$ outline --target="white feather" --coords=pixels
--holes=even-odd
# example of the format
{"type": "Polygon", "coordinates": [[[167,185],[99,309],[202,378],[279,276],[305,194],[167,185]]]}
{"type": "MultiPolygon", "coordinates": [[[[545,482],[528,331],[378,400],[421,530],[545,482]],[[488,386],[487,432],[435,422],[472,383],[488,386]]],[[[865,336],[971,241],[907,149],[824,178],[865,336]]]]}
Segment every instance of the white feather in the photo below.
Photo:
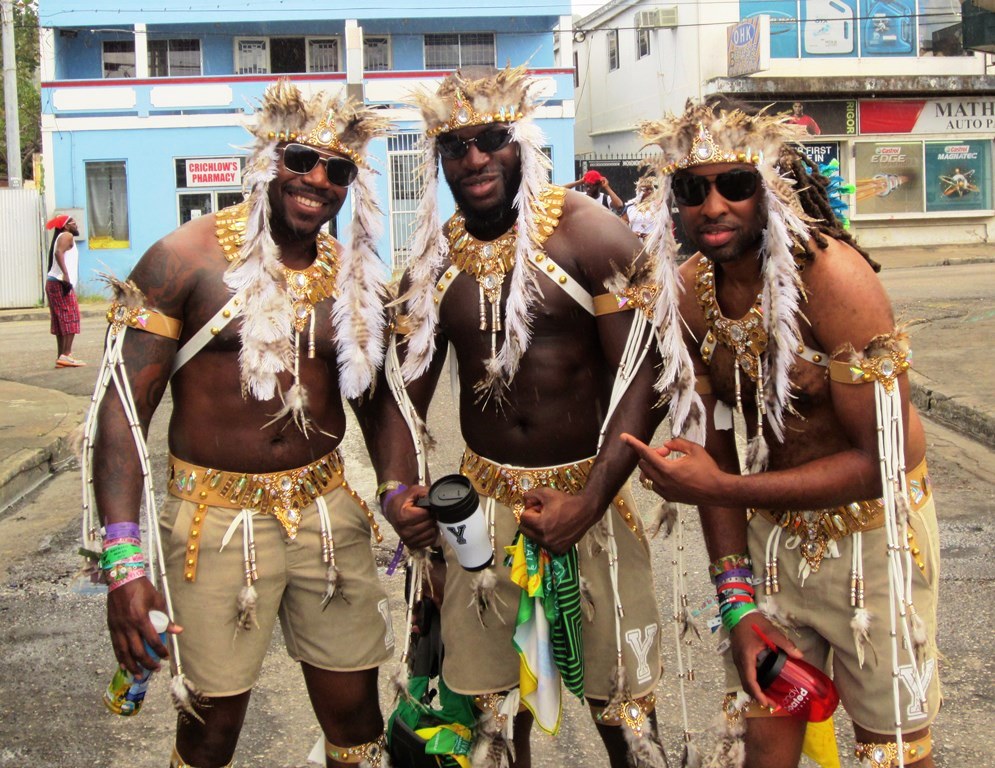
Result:
{"type": "Polygon", "coordinates": [[[875,656],[875,661],[877,658],[876,651],[871,641],[870,629],[871,625],[871,617],[869,611],[864,608],[857,608],[850,622],[850,626],[853,633],[856,652],[859,667],[862,669],[865,661],[865,648],[870,647],[875,656]]]}
{"type": "Polygon", "coordinates": [[[343,252],[336,281],[338,297],[332,307],[332,319],[335,330],[341,393],[349,399],[358,397],[371,386],[377,370],[383,365],[385,319],[383,304],[385,296],[385,266],[377,255],[376,246],[383,232],[383,215],[376,203],[372,182],[373,172],[361,167],[351,188],[354,210],[350,231],[349,245],[343,252]]]}
{"type": "Polygon", "coordinates": [[[181,715],[189,717],[203,724],[205,720],[197,713],[196,708],[201,702],[201,695],[191,681],[182,674],[173,675],[170,685],[170,695],[174,706],[181,715]]]}
{"type": "Polygon", "coordinates": [[[236,609],[235,629],[236,635],[240,631],[248,631],[254,627],[258,629],[257,612],[257,606],[258,596],[254,586],[250,584],[242,587],[237,598],[236,609]]]}

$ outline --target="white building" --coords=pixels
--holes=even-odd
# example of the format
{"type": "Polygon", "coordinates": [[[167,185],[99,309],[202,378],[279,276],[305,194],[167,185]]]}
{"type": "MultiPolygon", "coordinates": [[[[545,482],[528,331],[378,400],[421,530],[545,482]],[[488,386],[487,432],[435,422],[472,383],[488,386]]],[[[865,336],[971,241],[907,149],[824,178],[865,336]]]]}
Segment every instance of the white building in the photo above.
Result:
{"type": "Polygon", "coordinates": [[[960,48],[960,6],[953,0],[679,0],[674,4],[637,0],[615,0],[574,23],[574,57],[576,69],[576,151],[583,158],[642,151],[633,129],[638,121],[682,110],[686,100],[720,93],[777,111],[795,112],[797,120],[810,127],[809,153],[819,163],[838,158],[844,178],[857,184],[858,192],[849,199],[853,228],[866,246],[988,242],[995,234],[992,175],[992,141],[995,137],[995,79],[987,74],[991,55],[960,48]]]}

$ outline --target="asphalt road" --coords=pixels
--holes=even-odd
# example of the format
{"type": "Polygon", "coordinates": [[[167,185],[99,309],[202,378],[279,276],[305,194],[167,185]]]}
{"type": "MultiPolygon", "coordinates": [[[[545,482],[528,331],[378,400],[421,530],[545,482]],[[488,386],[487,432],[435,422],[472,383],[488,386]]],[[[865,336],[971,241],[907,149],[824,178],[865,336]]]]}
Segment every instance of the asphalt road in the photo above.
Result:
{"type": "MultiPolygon", "coordinates": [[[[79,473],[71,468],[0,517],[0,767],[37,765],[153,767],[167,764],[174,723],[163,676],[155,677],[143,711],[134,718],[117,718],[105,711],[99,699],[115,667],[104,623],[102,595],[79,594],[72,586],[77,565],[79,473]]],[[[935,728],[938,765],[991,765],[989,740],[995,671],[993,579],[988,554],[995,528],[990,511],[995,501],[995,453],[941,427],[927,423],[930,462],[938,503],[943,558],[939,632],[946,703],[935,728]]],[[[319,733],[295,665],[285,656],[277,636],[254,695],[236,758],[239,765],[298,768],[319,733]]],[[[94,368],[57,371],[49,367],[51,342],[46,322],[0,323],[0,343],[5,353],[0,376],[89,398],[94,368]]],[[[536,767],[605,765],[599,743],[583,707],[568,701],[563,729],[559,738],[534,737],[536,767]]],[[[721,677],[712,637],[690,647],[697,676],[689,689],[691,724],[696,732],[705,731],[717,715],[721,677]]],[[[659,722],[675,766],[681,730],[672,640],[664,644],[666,672],[659,689],[659,722]]],[[[442,387],[429,423],[441,445],[432,460],[437,472],[454,469],[461,449],[447,387],[442,387]]],[[[699,606],[710,596],[703,550],[695,521],[689,516],[685,550],[692,605],[699,606]]],[[[665,638],[670,638],[671,541],[653,540],[653,558],[665,638]]],[[[357,430],[350,432],[344,447],[351,482],[362,494],[372,495],[374,481],[357,430]]],[[[102,340],[103,322],[89,320],[74,352],[95,363],[102,340]]],[[[900,315],[916,301],[902,286],[918,283],[924,273],[915,271],[909,284],[886,272],[900,315]]],[[[167,401],[153,423],[152,455],[163,456],[167,401]]],[[[947,291],[947,282],[925,277],[925,295],[934,300],[947,291]]],[[[836,716],[842,746],[850,741],[846,717],[836,716]]],[[[400,605],[401,578],[387,582],[395,606],[400,605]]],[[[378,550],[382,561],[389,559],[393,538],[378,550]]],[[[649,508],[647,494],[637,486],[637,497],[649,508]]],[[[156,479],[163,477],[161,457],[156,464],[156,479]]],[[[967,279],[965,291],[978,284],[977,277],[967,279]]],[[[990,382],[991,363],[983,367],[990,382]]]]}

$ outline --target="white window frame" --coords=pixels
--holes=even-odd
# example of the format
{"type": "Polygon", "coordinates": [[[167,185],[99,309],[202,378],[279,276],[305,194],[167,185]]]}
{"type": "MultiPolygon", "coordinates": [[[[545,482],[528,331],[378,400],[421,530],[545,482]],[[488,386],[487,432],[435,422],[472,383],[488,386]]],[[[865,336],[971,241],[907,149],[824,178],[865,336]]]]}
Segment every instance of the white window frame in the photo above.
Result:
{"type": "Polygon", "coordinates": [[[609,29],[606,38],[608,71],[610,72],[618,70],[620,65],[619,58],[619,50],[618,29],[609,29]]]}
{"type": "Polygon", "coordinates": [[[638,28],[636,31],[636,56],[637,60],[651,55],[652,51],[652,47],[650,33],[650,29],[646,28],[638,28]]]}
{"type": "Polygon", "coordinates": [[[336,70],[320,70],[324,72],[344,73],[344,44],[342,35],[320,35],[308,36],[286,35],[276,35],[272,36],[251,36],[237,37],[233,39],[234,74],[272,74],[271,48],[270,39],[274,37],[303,40],[305,55],[305,72],[313,72],[310,46],[312,41],[335,40],[337,47],[336,70]],[[262,42],[265,59],[265,71],[249,72],[240,72],[239,45],[244,42],[262,42]]]}
{"type": "Polygon", "coordinates": [[[175,42],[196,42],[198,45],[198,67],[199,71],[196,76],[203,76],[203,44],[201,39],[196,37],[187,38],[172,37],[168,38],[154,38],[149,40],[149,45],[148,54],[151,55],[151,44],[163,42],[167,44],[166,57],[167,75],[152,75],[151,70],[151,61],[149,68],[150,77],[172,77],[181,75],[174,75],[171,71],[169,57],[169,44],[175,42]]]}
{"type": "MultiPolygon", "coordinates": [[[[497,66],[497,42],[495,33],[484,31],[466,31],[468,32],[444,33],[426,33],[423,37],[423,67],[426,69],[434,69],[441,68],[448,69],[453,68],[453,69],[468,65],[464,64],[463,57],[463,35],[490,35],[491,39],[493,54],[493,61],[488,63],[491,66],[497,66]],[[436,67],[435,65],[429,67],[427,60],[427,47],[426,43],[428,36],[455,35],[457,38],[457,63],[453,66],[436,67]]],[[[487,66],[487,63],[482,64],[478,62],[473,65],[478,65],[487,66]]]]}
{"type": "Polygon", "coordinates": [[[127,79],[136,77],[137,71],[137,57],[136,48],[133,40],[103,40],[101,44],[101,71],[102,79],[127,79]],[[107,52],[106,47],[108,43],[128,43],[129,41],[132,45],[132,73],[128,75],[107,76],[107,52]]]}
{"type": "Polygon", "coordinates": [[[233,38],[234,74],[269,74],[271,69],[270,58],[270,48],[269,37],[259,36],[246,36],[233,38]],[[244,42],[261,42],[263,45],[264,65],[265,69],[261,71],[242,72],[240,64],[240,44],[244,42]]]}
{"type": "MultiPolygon", "coordinates": [[[[335,35],[322,35],[320,36],[304,36],[305,52],[305,64],[307,72],[340,73],[344,71],[343,62],[343,41],[341,36],[335,35]],[[312,42],[321,42],[324,41],[334,41],[336,49],[336,61],[334,70],[314,70],[312,61],[311,50],[311,46],[312,42]]],[[[286,37],[294,37],[292,36],[283,36],[286,37]]]]}
{"type": "Polygon", "coordinates": [[[392,43],[390,35],[380,34],[364,35],[363,66],[364,71],[389,71],[393,69],[392,43]],[[382,41],[386,49],[387,55],[387,65],[385,69],[371,69],[367,67],[366,52],[366,44],[372,40],[382,41]]]}

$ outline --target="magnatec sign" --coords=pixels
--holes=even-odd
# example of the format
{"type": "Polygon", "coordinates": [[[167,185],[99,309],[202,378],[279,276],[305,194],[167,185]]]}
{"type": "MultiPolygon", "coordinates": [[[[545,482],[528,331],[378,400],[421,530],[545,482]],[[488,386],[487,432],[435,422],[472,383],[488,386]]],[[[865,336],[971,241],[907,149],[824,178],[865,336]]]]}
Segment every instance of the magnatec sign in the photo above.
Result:
{"type": "Polygon", "coordinates": [[[204,187],[237,186],[241,183],[240,176],[241,167],[239,157],[225,157],[223,158],[191,158],[185,160],[186,180],[186,188],[204,187]]]}
{"type": "Polygon", "coordinates": [[[950,99],[889,101],[885,100],[860,100],[859,105],[860,134],[948,134],[995,133],[995,98],[948,98],[950,99]]]}

